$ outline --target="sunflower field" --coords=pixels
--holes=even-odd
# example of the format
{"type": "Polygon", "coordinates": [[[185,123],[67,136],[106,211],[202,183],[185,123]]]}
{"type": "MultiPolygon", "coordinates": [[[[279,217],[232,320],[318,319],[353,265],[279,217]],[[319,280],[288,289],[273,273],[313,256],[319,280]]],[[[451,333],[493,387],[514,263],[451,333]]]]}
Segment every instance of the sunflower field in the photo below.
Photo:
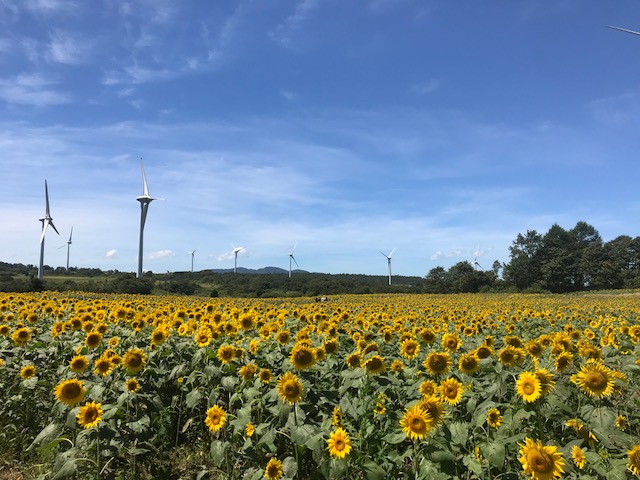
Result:
{"type": "Polygon", "coordinates": [[[553,296],[537,295],[365,295],[336,297],[323,304],[309,299],[252,300],[48,293],[0,295],[0,478],[61,478],[328,479],[539,479],[569,478],[618,480],[640,477],[640,302],[632,295],[553,296]]]}

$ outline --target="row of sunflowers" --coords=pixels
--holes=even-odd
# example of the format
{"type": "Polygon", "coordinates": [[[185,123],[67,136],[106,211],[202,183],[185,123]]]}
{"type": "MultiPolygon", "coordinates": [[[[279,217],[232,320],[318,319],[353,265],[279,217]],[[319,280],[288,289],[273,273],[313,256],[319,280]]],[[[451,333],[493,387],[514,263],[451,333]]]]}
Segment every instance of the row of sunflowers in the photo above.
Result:
{"type": "Polygon", "coordinates": [[[457,296],[403,295],[343,296],[321,304],[308,299],[248,300],[48,293],[0,295],[0,442],[5,460],[36,478],[196,478],[228,479],[431,478],[505,479],[602,478],[613,480],[640,476],[640,306],[634,296],[461,295],[457,296]]]}

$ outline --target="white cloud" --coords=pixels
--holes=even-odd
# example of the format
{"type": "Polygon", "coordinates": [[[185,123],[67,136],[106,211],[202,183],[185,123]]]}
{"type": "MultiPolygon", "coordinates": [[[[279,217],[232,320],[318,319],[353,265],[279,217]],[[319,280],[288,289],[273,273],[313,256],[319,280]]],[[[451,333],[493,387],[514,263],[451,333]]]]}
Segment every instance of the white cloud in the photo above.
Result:
{"type": "Polygon", "coordinates": [[[84,63],[87,59],[92,48],[91,42],[87,39],[72,35],[71,33],[60,30],[56,30],[51,33],[49,43],[47,49],[47,59],[52,62],[60,63],[68,65],[78,65],[84,63]]]}
{"type": "Polygon", "coordinates": [[[108,250],[105,255],[106,258],[116,258],[118,253],[116,249],[110,249],[112,250],[108,250]]]}
{"type": "Polygon", "coordinates": [[[0,79],[0,97],[9,103],[16,104],[32,105],[41,107],[69,103],[71,100],[67,94],[54,89],[53,86],[57,85],[56,81],[37,74],[31,75],[24,74],[9,78],[0,79]]]}
{"type": "Polygon", "coordinates": [[[431,255],[430,258],[432,260],[436,260],[444,258],[453,258],[461,255],[463,251],[459,250],[452,250],[446,252],[438,251],[431,255]]]}
{"type": "Polygon", "coordinates": [[[420,95],[424,95],[435,92],[437,90],[441,87],[442,81],[439,79],[433,78],[417,84],[416,84],[411,87],[411,92],[420,95]]]}
{"type": "Polygon", "coordinates": [[[151,252],[148,256],[149,260],[154,260],[171,257],[175,256],[175,254],[170,250],[159,250],[161,251],[151,252]]]}
{"type": "Polygon", "coordinates": [[[292,47],[293,38],[298,32],[302,25],[310,18],[311,14],[320,4],[320,0],[304,0],[297,4],[294,12],[290,15],[280,24],[273,30],[269,33],[269,37],[277,43],[284,47],[288,48],[292,47]]]}

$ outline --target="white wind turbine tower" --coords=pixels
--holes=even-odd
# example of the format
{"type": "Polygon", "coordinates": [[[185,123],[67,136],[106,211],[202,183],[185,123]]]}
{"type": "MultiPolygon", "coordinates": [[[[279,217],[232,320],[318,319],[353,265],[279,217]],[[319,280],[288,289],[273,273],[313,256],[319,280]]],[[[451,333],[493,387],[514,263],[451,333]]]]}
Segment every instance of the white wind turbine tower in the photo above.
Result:
{"type": "Polygon", "coordinates": [[[387,258],[388,268],[388,284],[391,285],[392,283],[391,262],[392,256],[396,248],[394,248],[388,255],[381,251],[380,252],[383,256],[387,258]]]}
{"type": "Polygon", "coordinates": [[[296,243],[291,250],[288,255],[289,255],[289,278],[291,278],[292,274],[292,261],[295,263],[298,268],[300,268],[295,259],[293,255],[293,253],[297,245],[297,241],[296,243]]]}
{"type": "Polygon", "coordinates": [[[234,247],[232,243],[232,245],[234,256],[234,274],[237,273],[237,262],[238,254],[246,249],[243,247],[234,247]]]}
{"type": "Polygon", "coordinates": [[[66,245],[67,249],[66,269],[68,272],[69,268],[70,248],[71,243],[72,245],[72,239],[73,227],[71,227],[71,230],[69,238],[65,245],[61,245],[60,249],[65,247],[66,245]]]}
{"type": "Polygon", "coordinates": [[[190,254],[191,254],[191,272],[195,271],[194,270],[194,255],[197,250],[198,249],[194,249],[193,251],[186,252],[190,254]]]}
{"type": "Polygon", "coordinates": [[[472,267],[473,265],[474,269],[478,269],[483,270],[483,269],[477,260],[478,257],[481,253],[480,249],[480,245],[479,244],[474,254],[474,259],[472,263],[472,267]]]}
{"type": "Polygon", "coordinates": [[[135,199],[140,202],[141,210],[140,230],[139,237],[138,265],[137,278],[141,278],[143,266],[143,236],[144,228],[149,206],[152,201],[157,199],[150,196],[143,164],[141,158],[140,163],[142,172],[143,186],[143,194],[135,199]]]}
{"type": "Polygon", "coordinates": [[[45,194],[46,206],[45,215],[38,220],[42,222],[42,231],[40,239],[40,255],[38,273],[38,279],[43,280],[44,254],[45,236],[48,226],[50,225],[58,235],[60,234],[53,223],[53,220],[50,214],[50,207],[49,202],[47,181],[45,179],[45,194]]]}

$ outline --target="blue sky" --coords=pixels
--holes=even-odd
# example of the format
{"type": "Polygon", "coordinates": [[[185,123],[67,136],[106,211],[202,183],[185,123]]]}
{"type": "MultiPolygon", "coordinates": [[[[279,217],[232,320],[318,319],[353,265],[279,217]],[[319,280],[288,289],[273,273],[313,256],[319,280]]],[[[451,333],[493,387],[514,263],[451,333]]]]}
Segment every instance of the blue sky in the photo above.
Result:
{"type": "Polygon", "coordinates": [[[517,235],[531,228],[543,233],[555,222],[568,229],[583,220],[593,225],[606,241],[623,234],[637,236],[640,211],[638,192],[640,137],[640,37],[610,29],[609,24],[640,31],[640,1],[605,2],[590,0],[541,1],[317,0],[288,1],[106,0],[0,0],[0,261],[37,265],[45,178],[48,183],[53,221],[62,235],[47,231],[44,263],[54,267],[66,265],[66,243],[72,225],[71,266],[136,270],[140,208],[135,198],[143,192],[139,160],[143,159],[151,195],[165,200],[151,202],[145,230],[144,268],[156,272],[189,270],[195,248],[195,269],[233,268],[232,245],[247,248],[238,258],[239,267],[288,266],[288,252],[297,241],[295,256],[301,268],[314,272],[386,275],[387,264],[381,253],[393,250],[393,274],[424,276],[433,267],[473,260],[476,250],[482,267],[509,260],[508,248],[517,235]]]}

